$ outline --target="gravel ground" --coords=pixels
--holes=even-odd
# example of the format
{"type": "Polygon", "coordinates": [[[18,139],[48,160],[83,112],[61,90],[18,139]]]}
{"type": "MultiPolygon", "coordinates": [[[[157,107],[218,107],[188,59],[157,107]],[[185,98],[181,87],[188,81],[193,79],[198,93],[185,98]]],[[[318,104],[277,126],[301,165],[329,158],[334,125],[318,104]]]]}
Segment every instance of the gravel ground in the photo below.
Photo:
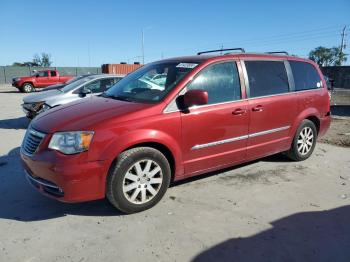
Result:
{"type": "MultiPolygon", "coordinates": [[[[318,144],[312,157],[304,162],[292,162],[280,155],[270,157],[182,182],[170,188],[162,201],[155,207],[147,211],[132,215],[123,215],[114,209],[104,200],[78,204],[65,204],[46,198],[38,193],[28,185],[19,162],[19,147],[28,123],[19,106],[24,95],[7,86],[0,86],[0,261],[189,261],[350,261],[350,149],[322,143],[318,144]]],[[[345,118],[345,122],[349,125],[349,120],[345,118]]]]}

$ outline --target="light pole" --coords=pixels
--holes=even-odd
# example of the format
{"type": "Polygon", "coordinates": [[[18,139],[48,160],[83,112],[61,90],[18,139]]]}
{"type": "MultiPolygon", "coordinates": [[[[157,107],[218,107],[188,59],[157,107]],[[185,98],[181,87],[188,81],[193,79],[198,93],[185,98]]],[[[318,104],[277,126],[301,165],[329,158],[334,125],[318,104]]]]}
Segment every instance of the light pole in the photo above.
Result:
{"type": "Polygon", "coordinates": [[[144,39],[145,41],[144,36],[144,31],[147,30],[151,29],[152,27],[149,26],[145,28],[142,28],[142,64],[145,64],[145,59],[144,44],[144,39]]]}
{"type": "Polygon", "coordinates": [[[144,65],[145,60],[143,59],[145,59],[144,48],[144,29],[142,29],[142,64],[144,65]]]}

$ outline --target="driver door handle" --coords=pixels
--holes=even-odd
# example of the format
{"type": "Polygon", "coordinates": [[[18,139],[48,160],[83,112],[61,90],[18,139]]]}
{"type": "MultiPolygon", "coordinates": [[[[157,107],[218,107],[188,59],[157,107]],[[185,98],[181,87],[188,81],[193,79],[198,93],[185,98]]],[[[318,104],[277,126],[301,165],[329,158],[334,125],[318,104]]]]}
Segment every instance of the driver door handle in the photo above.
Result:
{"type": "Polygon", "coordinates": [[[246,113],[246,110],[239,108],[235,109],[232,113],[234,115],[242,115],[246,113]]]}
{"type": "Polygon", "coordinates": [[[259,105],[258,105],[252,108],[253,113],[254,112],[259,112],[263,111],[263,106],[259,105]]]}

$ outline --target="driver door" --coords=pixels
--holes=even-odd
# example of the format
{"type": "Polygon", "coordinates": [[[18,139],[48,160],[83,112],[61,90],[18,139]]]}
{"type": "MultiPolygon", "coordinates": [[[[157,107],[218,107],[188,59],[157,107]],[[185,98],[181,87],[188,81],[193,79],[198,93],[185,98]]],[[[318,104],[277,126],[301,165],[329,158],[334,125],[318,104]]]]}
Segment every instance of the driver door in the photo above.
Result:
{"type": "Polygon", "coordinates": [[[36,82],[37,87],[45,87],[49,85],[50,85],[50,81],[48,71],[43,71],[45,72],[39,72],[39,73],[36,77],[36,82]]]}
{"type": "Polygon", "coordinates": [[[189,176],[216,169],[222,166],[229,165],[234,163],[243,162],[246,157],[246,150],[248,134],[248,120],[247,101],[242,99],[240,81],[237,65],[235,61],[231,60],[209,65],[196,75],[193,81],[188,84],[187,90],[194,89],[201,89],[207,91],[209,100],[207,105],[191,107],[185,112],[181,112],[182,130],[182,149],[186,176],[189,176]]]}

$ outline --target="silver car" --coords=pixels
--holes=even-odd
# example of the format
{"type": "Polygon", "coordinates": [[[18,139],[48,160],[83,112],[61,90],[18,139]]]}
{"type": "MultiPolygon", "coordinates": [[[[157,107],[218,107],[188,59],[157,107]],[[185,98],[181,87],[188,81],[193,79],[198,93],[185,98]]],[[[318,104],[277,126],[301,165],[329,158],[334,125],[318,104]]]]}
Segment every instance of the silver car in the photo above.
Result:
{"type": "Polygon", "coordinates": [[[94,95],[98,95],[102,93],[112,86],[125,76],[122,75],[99,74],[101,75],[92,75],[84,77],[67,85],[60,89],[44,91],[39,93],[31,94],[23,98],[23,102],[22,106],[23,110],[28,118],[32,119],[37,115],[54,107],[72,102],[82,98],[94,95]]]}

